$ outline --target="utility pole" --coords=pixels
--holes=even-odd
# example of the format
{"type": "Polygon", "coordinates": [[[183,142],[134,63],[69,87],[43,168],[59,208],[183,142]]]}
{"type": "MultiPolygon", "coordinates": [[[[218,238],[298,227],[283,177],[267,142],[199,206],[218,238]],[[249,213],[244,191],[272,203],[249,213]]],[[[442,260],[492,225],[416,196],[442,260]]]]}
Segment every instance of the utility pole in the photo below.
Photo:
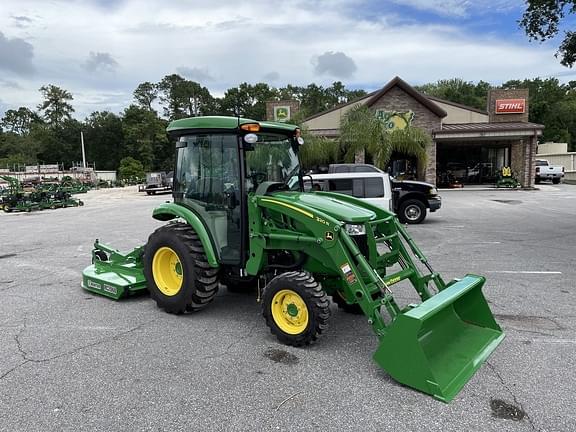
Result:
{"type": "Polygon", "coordinates": [[[86,166],[86,160],[85,153],[84,138],[82,130],[81,132],[81,141],[82,151],[83,167],[85,170],[86,166]]]}

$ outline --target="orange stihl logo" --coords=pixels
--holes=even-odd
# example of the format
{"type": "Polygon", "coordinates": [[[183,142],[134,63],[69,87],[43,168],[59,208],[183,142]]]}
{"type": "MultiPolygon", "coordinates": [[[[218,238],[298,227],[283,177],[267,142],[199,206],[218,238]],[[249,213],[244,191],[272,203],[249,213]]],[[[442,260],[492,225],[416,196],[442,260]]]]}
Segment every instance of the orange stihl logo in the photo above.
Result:
{"type": "Polygon", "coordinates": [[[500,99],[496,101],[496,114],[519,113],[525,113],[525,99],[500,99]]]}

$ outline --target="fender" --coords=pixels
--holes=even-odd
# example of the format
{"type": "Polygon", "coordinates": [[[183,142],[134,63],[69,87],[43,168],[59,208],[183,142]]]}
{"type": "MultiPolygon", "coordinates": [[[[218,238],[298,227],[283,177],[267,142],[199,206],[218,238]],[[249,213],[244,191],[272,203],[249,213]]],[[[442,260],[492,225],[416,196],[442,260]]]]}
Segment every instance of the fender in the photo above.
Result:
{"type": "Polygon", "coordinates": [[[162,221],[168,221],[177,218],[182,218],[192,227],[197,234],[203,246],[209,265],[214,268],[218,268],[219,266],[218,257],[210,235],[205,227],[199,218],[194,212],[183,206],[175,203],[164,203],[153,210],[153,218],[162,221]]]}

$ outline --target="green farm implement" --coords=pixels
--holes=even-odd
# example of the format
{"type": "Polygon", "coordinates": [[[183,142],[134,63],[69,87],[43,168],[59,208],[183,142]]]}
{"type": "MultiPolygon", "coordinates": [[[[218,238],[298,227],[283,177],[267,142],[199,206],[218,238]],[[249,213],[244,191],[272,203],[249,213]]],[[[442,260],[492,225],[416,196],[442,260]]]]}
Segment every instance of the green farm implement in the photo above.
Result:
{"type": "Polygon", "coordinates": [[[227,117],[197,117],[173,121],[167,129],[176,145],[176,169],[174,175],[173,202],[162,204],[153,211],[153,219],[169,222],[151,234],[146,245],[124,253],[96,241],[92,255],[92,264],[84,270],[82,286],[87,290],[116,299],[147,289],[158,306],[167,312],[177,314],[201,310],[213,300],[221,284],[232,290],[252,290],[257,287],[265,323],[281,343],[294,346],[305,346],[315,341],[326,331],[331,313],[329,296],[344,310],[364,314],[380,343],[373,357],[376,363],[399,382],[447,402],[455,396],[504,338],[481,291],[486,279],[472,274],[447,282],[435,271],[394,214],[347,195],[323,192],[304,193],[298,154],[303,141],[297,126],[227,117]]]}
{"type": "Polygon", "coordinates": [[[18,211],[29,212],[35,210],[39,210],[83,206],[82,201],[73,197],[71,193],[65,188],[58,184],[40,185],[31,190],[24,190],[18,180],[12,177],[6,176],[0,176],[4,180],[8,182],[9,186],[8,191],[0,197],[0,208],[6,212],[18,211]]]}

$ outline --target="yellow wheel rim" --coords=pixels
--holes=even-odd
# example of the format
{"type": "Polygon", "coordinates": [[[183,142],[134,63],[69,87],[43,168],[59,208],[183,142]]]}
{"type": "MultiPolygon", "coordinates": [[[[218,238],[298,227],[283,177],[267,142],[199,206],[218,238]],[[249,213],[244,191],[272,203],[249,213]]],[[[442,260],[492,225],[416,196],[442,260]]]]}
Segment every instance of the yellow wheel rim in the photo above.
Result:
{"type": "Polygon", "coordinates": [[[152,263],[152,271],[155,284],[162,293],[167,296],[174,296],[179,292],[182,286],[183,278],[183,272],[182,265],[176,252],[172,249],[168,247],[161,247],[154,255],[152,263]]]}
{"type": "Polygon", "coordinates": [[[309,319],[307,306],[301,296],[292,290],[284,289],[276,293],[272,300],[271,310],[274,321],[279,328],[287,334],[296,335],[304,332],[307,327],[309,319]]]}

